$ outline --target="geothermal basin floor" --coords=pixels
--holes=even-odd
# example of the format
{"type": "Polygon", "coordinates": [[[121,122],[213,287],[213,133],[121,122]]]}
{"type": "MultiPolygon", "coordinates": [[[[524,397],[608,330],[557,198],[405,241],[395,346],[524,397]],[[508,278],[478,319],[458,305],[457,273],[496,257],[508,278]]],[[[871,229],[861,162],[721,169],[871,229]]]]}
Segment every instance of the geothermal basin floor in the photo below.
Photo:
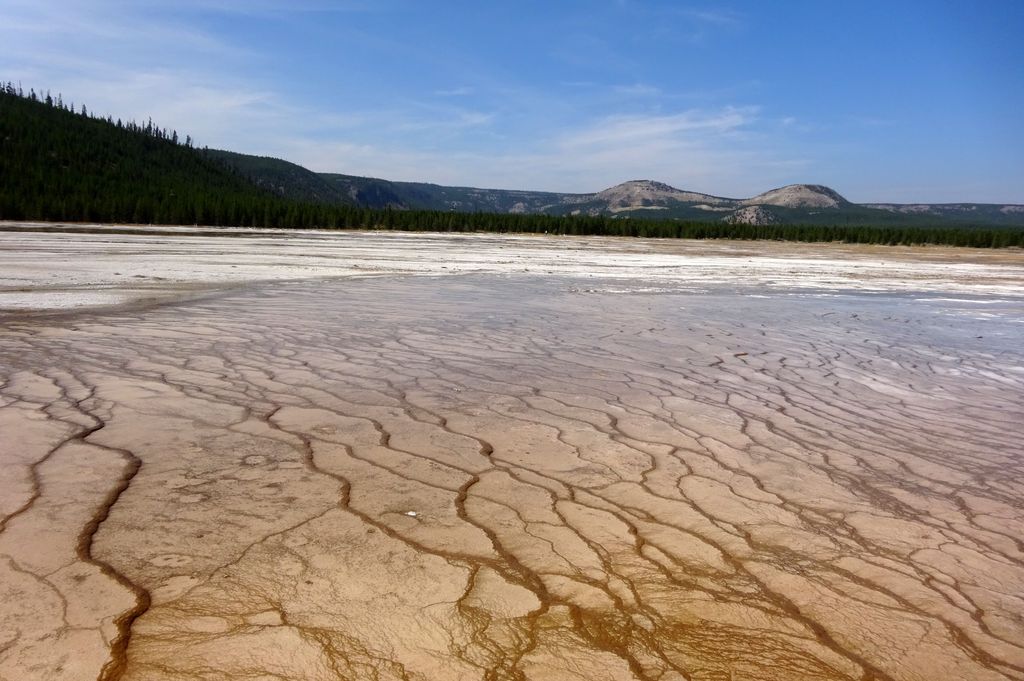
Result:
{"type": "Polygon", "coordinates": [[[424,679],[858,680],[1024,680],[1024,253],[948,249],[469,235],[110,229],[22,225],[0,237],[0,680],[424,679]]]}

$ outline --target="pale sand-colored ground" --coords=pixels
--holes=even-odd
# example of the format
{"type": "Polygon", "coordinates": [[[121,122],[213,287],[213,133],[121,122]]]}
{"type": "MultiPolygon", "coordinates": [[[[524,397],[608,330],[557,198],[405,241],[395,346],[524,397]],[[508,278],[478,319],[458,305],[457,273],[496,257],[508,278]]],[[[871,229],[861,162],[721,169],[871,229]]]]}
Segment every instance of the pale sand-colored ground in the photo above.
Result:
{"type": "Polygon", "coordinates": [[[869,291],[956,292],[1023,295],[1024,259],[1020,251],[943,248],[906,248],[783,243],[532,236],[411,234],[380,232],[336,232],[149,227],[137,226],[112,228],[96,225],[48,226],[61,232],[4,231],[39,227],[33,224],[0,223],[0,310],[39,309],[113,305],[140,300],[156,300],[267,281],[403,274],[446,275],[455,273],[556,274],[585,280],[597,278],[647,282],[648,286],[695,290],[739,281],[772,289],[830,288],[869,291]]]}
{"type": "Polygon", "coordinates": [[[1024,679],[1024,324],[1024,254],[1013,252],[480,236],[304,233],[250,236],[124,235],[0,233],[0,400],[0,680],[433,679],[965,679],[1024,679]]]}

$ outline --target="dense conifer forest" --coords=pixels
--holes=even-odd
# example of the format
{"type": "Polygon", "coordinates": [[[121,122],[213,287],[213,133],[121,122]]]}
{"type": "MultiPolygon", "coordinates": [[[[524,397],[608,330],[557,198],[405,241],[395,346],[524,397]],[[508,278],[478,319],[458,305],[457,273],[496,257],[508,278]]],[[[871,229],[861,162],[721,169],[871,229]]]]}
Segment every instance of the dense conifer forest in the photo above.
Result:
{"type": "Polygon", "coordinates": [[[363,208],[334,201],[289,200],[236,171],[218,154],[194,147],[191,138],[153,124],[102,118],[48,93],[27,92],[10,83],[0,87],[0,220],[23,220],[289,228],[384,229],[419,231],[473,231],[683,238],[769,239],[884,244],[941,244],[977,247],[1024,247],[1024,229],[1013,228],[793,225],[732,225],[721,222],[627,219],[604,217],[471,213],[363,208]]]}

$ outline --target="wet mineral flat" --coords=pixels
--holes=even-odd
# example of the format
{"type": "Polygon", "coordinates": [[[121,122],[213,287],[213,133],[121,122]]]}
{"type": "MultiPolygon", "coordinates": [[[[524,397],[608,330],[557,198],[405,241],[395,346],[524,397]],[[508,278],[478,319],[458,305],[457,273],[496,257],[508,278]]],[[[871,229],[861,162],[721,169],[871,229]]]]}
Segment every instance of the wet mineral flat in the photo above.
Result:
{"type": "Polygon", "coordinates": [[[0,570],[0,680],[423,679],[984,680],[1024,679],[1024,254],[925,249],[482,236],[160,232],[146,234],[0,233],[0,570]]]}

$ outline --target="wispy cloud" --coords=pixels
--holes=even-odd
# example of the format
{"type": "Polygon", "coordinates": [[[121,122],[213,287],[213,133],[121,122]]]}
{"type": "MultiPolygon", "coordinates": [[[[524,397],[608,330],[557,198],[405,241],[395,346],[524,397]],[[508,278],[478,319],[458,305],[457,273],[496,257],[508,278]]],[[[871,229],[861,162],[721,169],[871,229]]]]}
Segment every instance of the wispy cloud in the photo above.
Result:
{"type": "Polygon", "coordinates": [[[859,126],[871,128],[894,126],[895,121],[891,119],[887,118],[872,116],[853,115],[845,117],[848,123],[859,126]]]}
{"type": "Polygon", "coordinates": [[[587,128],[569,135],[561,142],[565,148],[591,147],[605,145],[625,145],[640,142],[656,141],[668,146],[674,146],[701,138],[693,137],[690,133],[709,134],[722,134],[739,130],[753,122],[757,111],[756,107],[734,108],[730,107],[720,111],[710,112],[692,110],[670,115],[646,116],[642,115],[622,116],[613,116],[597,122],[587,128]]]}
{"type": "Polygon", "coordinates": [[[679,38],[693,45],[704,45],[712,40],[734,35],[746,27],[745,16],[737,11],[727,8],[672,7],[661,10],[671,19],[666,29],[674,32],[679,38]]]}
{"type": "Polygon", "coordinates": [[[613,87],[613,91],[617,94],[632,97],[657,97],[663,94],[662,89],[652,85],[640,82],[627,85],[618,85],[613,87]]]}
{"type": "MultiPolygon", "coordinates": [[[[395,130],[406,131],[421,131],[460,130],[485,126],[494,121],[496,115],[487,112],[468,110],[452,110],[448,115],[418,118],[404,121],[400,115],[391,114],[390,124],[395,130]]],[[[386,116],[381,122],[386,127],[389,123],[386,116]]]]}
{"type": "Polygon", "coordinates": [[[454,87],[456,88],[435,90],[433,94],[440,97],[463,97],[471,95],[474,93],[474,89],[467,86],[454,87]]]}
{"type": "Polygon", "coordinates": [[[719,8],[711,9],[683,8],[676,8],[675,10],[679,15],[690,18],[696,21],[717,26],[732,27],[736,27],[740,25],[742,21],[742,15],[735,10],[719,8]]]}
{"type": "MultiPolygon", "coordinates": [[[[231,44],[210,32],[201,30],[185,21],[170,18],[143,2],[138,9],[118,2],[48,3],[8,0],[4,9],[4,21],[0,23],[0,34],[4,39],[8,59],[18,56],[44,60],[48,54],[62,54],[83,56],[103,55],[125,57],[131,56],[139,62],[168,51],[181,56],[197,55],[242,58],[250,58],[256,54],[250,49],[231,44]],[[44,51],[37,50],[41,42],[49,47],[44,51]],[[34,48],[36,52],[27,52],[21,48],[34,48]]],[[[127,64],[125,60],[112,59],[114,63],[127,64]]]]}

